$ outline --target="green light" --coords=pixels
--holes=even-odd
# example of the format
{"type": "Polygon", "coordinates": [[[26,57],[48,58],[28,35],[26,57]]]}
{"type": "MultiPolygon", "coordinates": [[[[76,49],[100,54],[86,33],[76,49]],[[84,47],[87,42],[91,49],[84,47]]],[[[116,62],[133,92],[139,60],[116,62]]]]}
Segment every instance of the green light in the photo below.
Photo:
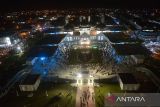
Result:
{"type": "Polygon", "coordinates": [[[93,46],[92,48],[97,49],[97,46],[93,46]]]}

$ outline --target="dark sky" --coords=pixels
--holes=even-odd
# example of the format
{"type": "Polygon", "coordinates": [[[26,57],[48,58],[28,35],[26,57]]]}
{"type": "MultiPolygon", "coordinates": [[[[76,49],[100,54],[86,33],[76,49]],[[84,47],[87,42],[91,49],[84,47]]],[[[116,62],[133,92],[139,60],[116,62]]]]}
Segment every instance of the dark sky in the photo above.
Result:
{"type": "Polygon", "coordinates": [[[0,0],[0,11],[6,11],[10,10],[10,11],[26,9],[46,9],[63,8],[71,8],[88,7],[97,7],[114,8],[151,8],[155,7],[155,8],[159,7],[159,3],[157,2],[160,0],[0,0]]]}

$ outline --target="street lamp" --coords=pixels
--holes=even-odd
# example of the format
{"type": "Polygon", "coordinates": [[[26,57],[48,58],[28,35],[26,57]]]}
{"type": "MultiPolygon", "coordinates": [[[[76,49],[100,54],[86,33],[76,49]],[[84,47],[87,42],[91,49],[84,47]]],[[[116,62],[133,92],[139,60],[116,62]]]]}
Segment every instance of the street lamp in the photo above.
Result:
{"type": "Polygon", "coordinates": [[[22,53],[22,49],[21,46],[17,46],[17,52],[18,52],[22,53]]]}

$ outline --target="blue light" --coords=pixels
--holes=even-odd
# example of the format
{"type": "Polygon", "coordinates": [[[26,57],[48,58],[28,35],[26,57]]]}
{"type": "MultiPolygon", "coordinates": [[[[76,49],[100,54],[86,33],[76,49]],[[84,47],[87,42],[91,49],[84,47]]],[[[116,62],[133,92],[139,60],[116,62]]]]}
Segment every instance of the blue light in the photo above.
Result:
{"type": "Polygon", "coordinates": [[[46,75],[48,73],[44,71],[43,74],[46,75]]]}
{"type": "Polygon", "coordinates": [[[45,57],[44,57],[39,58],[43,61],[44,59],[45,61],[45,57]]]}
{"type": "Polygon", "coordinates": [[[116,56],[115,59],[117,64],[122,63],[123,59],[124,58],[120,56],[116,56]]]}

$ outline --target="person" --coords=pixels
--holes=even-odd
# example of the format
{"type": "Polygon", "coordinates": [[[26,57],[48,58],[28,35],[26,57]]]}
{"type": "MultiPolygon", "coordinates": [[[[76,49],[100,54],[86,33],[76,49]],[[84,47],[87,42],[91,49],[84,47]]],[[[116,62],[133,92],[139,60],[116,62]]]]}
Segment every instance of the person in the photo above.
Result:
{"type": "Polygon", "coordinates": [[[94,97],[92,95],[92,99],[94,102],[94,97]]]}

